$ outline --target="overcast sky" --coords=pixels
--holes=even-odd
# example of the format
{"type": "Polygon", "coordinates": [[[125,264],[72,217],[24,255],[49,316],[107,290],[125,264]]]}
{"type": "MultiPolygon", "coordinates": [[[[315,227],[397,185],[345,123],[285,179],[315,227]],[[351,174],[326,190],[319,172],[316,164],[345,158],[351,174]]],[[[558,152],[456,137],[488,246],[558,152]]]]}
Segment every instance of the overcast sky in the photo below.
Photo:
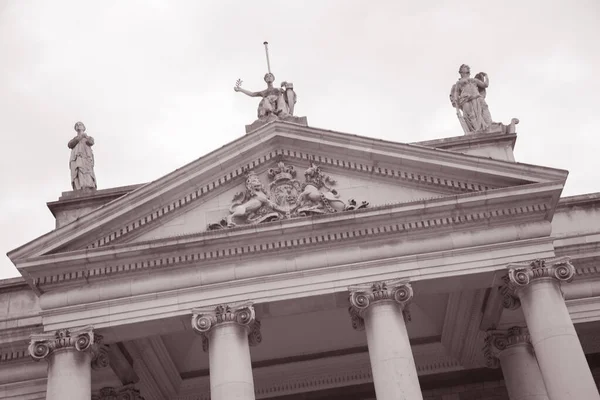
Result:
{"type": "Polygon", "coordinates": [[[494,121],[508,123],[513,116],[520,119],[515,155],[518,161],[570,170],[564,196],[599,191],[600,79],[600,2],[596,0],[557,1],[545,0],[487,1],[347,1],[225,1],[171,0],[67,1],[0,0],[0,236],[0,279],[18,275],[5,253],[53,229],[55,220],[44,203],[57,200],[61,193],[70,189],[68,141],[75,135],[73,124],[81,119],[95,140],[96,173],[99,189],[152,181],[245,134],[244,125],[255,120],[258,101],[232,91],[236,80],[241,77],[247,90],[263,90],[266,65],[262,42],[268,39],[275,82],[292,81],[298,97],[295,114],[307,117],[310,126],[407,143],[463,134],[448,99],[449,89],[458,77],[458,66],[468,62],[473,72],[486,71],[490,78],[487,100],[494,121]]]}

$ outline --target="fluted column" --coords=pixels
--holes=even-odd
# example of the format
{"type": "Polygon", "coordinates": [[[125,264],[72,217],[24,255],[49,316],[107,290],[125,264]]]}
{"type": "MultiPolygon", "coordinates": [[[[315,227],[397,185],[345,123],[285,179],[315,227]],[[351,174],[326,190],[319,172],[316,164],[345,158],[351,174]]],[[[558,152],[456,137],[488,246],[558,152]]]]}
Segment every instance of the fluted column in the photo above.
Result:
{"type": "Polygon", "coordinates": [[[352,317],[353,328],[361,330],[365,328],[376,396],[378,400],[418,400],[423,398],[419,383],[415,364],[407,332],[403,313],[405,308],[412,298],[413,292],[410,283],[403,281],[388,281],[350,287],[350,307],[349,311],[352,317]]]}
{"type": "Polygon", "coordinates": [[[260,324],[256,319],[252,302],[239,304],[221,305],[214,307],[193,310],[192,323],[192,328],[203,336],[203,348],[209,352],[210,386],[212,400],[254,400],[255,396],[249,345],[256,345],[261,341],[260,324]]]}
{"type": "Polygon", "coordinates": [[[91,368],[100,368],[108,365],[108,354],[105,348],[100,345],[102,337],[94,333],[93,328],[88,326],[77,330],[61,329],[56,332],[32,335],[29,350],[31,357],[37,361],[44,359],[48,361],[47,400],[61,400],[65,399],[76,400],[89,400],[91,396],[91,368]]]}
{"type": "Polygon", "coordinates": [[[547,260],[536,260],[528,264],[512,264],[508,266],[508,275],[509,287],[506,295],[513,298],[504,304],[515,306],[521,305],[548,395],[551,400],[564,400],[575,399],[598,400],[600,397],[563,297],[560,285],[571,281],[575,274],[575,269],[567,257],[547,260]]]}
{"type": "Polygon", "coordinates": [[[548,400],[545,384],[535,357],[528,330],[520,327],[514,327],[503,331],[496,330],[488,331],[484,349],[487,366],[491,368],[497,368],[500,363],[510,400],[548,400]]]}

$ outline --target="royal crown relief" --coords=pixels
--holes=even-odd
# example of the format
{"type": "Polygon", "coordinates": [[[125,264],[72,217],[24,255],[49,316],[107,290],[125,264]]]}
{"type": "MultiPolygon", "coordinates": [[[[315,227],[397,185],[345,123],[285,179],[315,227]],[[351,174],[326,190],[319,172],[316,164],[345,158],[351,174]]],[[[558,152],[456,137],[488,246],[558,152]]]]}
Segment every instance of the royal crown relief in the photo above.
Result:
{"type": "Polygon", "coordinates": [[[245,187],[244,191],[236,193],[229,208],[229,215],[217,223],[208,224],[208,230],[223,229],[240,225],[248,225],[307,216],[356,210],[368,207],[369,203],[363,200],[359,205],[354,199],[343,201],[336,189],[332,188],[337,182],[322,171],[321,167],[313,163],[304,171],[304,182],[300,182],[296,177],[298,171],[292,166],[280,161],[277,166],[268,170],[266,174],[269,183],[265,186],[261,179],[254,171],[250,171],[246,174],[245,187]]]}

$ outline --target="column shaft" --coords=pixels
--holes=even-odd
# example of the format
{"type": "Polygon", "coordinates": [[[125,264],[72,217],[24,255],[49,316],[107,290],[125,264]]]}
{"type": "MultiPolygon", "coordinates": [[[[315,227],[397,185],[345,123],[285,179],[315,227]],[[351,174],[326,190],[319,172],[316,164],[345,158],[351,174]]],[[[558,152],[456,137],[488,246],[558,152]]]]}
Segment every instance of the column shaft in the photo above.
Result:
{"type": "Polygon", "coordinates": [[[65,348],[54,352],[48,359],[48,375],[46,400],[89,400],[91,397],[91,366],[92,354],[89,352],[84,352],[78,351],[74,348],[65,348]]]}
{"type": "Polygon", "coordinates": [[[538,363],[533,353],[531,345],[527,343],[523,343],[511,346],[501,352],[498,357],[500,361],[502,371],[510,400],[548,400],[545,384],[539,368],[538,363]]]}
{"type": "Polygon", "coordinates": [[[402,312],[398,304],[392,301],[381,301],[371,304],[365,313],[364,318],[370,359],[377,400],[418,400],[423,398],[419,383],[415,364],[402,312]]]}
{"type": "Polygon", "coordinates": [[[193,310],[192,323],[193,329],[203,337],[203,348],[209,352],[210,386],[212,400],[254,400],[255,398],[250,351],[249,346],[256,345],[261,342],[260,323],[256,318],[252,302],[245,302],[193,310]]]}
{"type": "Polygon", "coordinates": [[[216,325],[210,330],[209,337],[209,356],[211,400],[255,400],[250,353],[247,334],[245,327],[233,322],[216,325]]]}
{"type": "Polygon", "coordinates": [[[600,399],[598,392],[582,348],[563,298],[559,282],[551,278],[540,278],[533,281],[519,291],[519,296],[526,322],[530,332],[532,344],[534,348],[549,396],[551,400],[584,399],[589,400],[600,399]]]}

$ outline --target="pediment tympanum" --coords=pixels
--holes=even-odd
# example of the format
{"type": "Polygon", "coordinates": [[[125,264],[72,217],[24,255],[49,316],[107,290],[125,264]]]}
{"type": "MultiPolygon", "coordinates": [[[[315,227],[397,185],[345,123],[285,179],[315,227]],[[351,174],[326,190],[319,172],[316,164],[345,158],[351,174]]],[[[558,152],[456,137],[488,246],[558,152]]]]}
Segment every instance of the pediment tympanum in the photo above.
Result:
{"type": "Polygon", "coordinates": [[[310,161],[281,158],[264,168],[247,171],[239,177],[236,185],[220,192],[197,207],[173,217],[164,223],[131,239],[133,243],[207,231],[249,226],[271,222],[331,214],[338,214],[367,208],[371,206],[379,206],[452,195],[454,191],[439,187],[424,188],[410,183],[399,184],[382,176],[378,177],[362,172],[340,173],[340,168],[322,167],[317,163],[310,161]]]}

